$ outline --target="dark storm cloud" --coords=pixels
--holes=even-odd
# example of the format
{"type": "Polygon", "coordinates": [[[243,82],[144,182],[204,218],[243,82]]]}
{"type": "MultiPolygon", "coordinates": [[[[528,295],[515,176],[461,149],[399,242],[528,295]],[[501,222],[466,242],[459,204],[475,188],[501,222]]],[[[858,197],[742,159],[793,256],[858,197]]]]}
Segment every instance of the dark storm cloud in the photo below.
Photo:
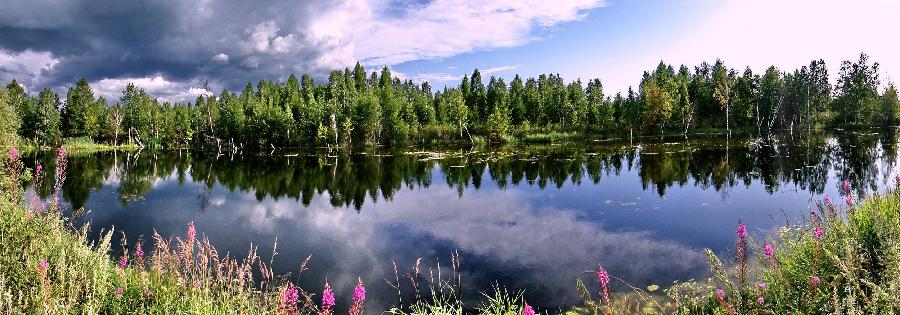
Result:
{"type": "MultiPolygon", "coordinates": [[[[536,26],[545,27],[581,18],[587,10],[604,5],[603,0],[500,0],[484,3],[466,0],[265,0],[258,1],[218,0],[183,1],[179,0],[81,0],[61,1],[39,0],[6,0],[0,12],[0,82],[16,78],[31,91],[50,86],[60,92],[84,76],[101,95],[115,98],[124,85],[133,81],[152,94],[168,100],[193,100],[207,80],[213,91],[242,89],[245,84],[263,79],[284,81],[290,74],[309,73],[322,80],[330,69],[348,67],[358,59],[366,66],[394,65],[416,60],[434,60],[477,50],[517,46],[536,39],[531,32],[536,26]]],[[[425,74],[421,77],[445,77],[425,74]]]]}
{"type": "MultiPolygon", "coordinates": [[[[171,82],[198,82],[209,79],[216,88],[236,88],[249,81],[284,77],[291,72],[316,71],[313,60],[322,54],[315,46],[302,44],[311,9],[329,7],[328,3],[305,1],[240,1],[224,0],[198,1],[152,0],[148,1],[90,0],[53,2],[12,0],[0,12],[0,49],[13,56],[27,52],[49,52],[57,63],[52,68],[36,78],[18,78],[27,85],[60,87],[72,84],[82,76],[93,82],[105,79],[145,77],[159,75],[171,82]],[[256,39],[270,44],[253,46],[254,29],[261,24],[268,27],[259,28],[256,39]],[[230,59],[228,63],[212,60],[217,54],[225,54],[230,59]],[[279,42],[283,47],[275,47],[274,40],[283,39],[279,42]]],[[[22,74],[10,70],[0,74],[0,79],[7,80],[22,74]]]]}

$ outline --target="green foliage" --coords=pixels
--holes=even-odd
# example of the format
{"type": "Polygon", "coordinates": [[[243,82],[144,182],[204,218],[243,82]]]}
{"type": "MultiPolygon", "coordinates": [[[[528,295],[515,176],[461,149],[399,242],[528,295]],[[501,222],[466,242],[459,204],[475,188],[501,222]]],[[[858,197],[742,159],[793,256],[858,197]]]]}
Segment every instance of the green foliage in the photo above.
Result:
{"type": "Polygon", "coordinates": [[[823,60],[815,60],[792,72],[783,72],[771,65],[761,76],[747,68],[740,74],[720,60],[712,64],[704,62],[693,68],[659,63],[653,71],[645,72],[637,89],[630,87],[624,93],[606,94],[599,79],[566,81],[558,74],[543,74],[528,79],[516,75],[508,86],[503,77],[484,78],[477,69],[462,78],[458,86],[447,86],[435,92],[427,81],[420,84],[394,77],[387,66],[369,76],[361,65],[329,72],[326,82],[316,82],[311,75],[291,76],[285,82],[263,81],[248,85],[239,93],[222,92],[217,96],[205,90],[192,104],[163,103],[133,84],[127,85],[117,103],[109,104],[102,98],[97,98],[84,78],[68,89],[64,107],[52,90],[45,89],[36,97],[30,97],[15,80],[6,87],[5,103],[14,110],[20,122],[17,135],[36,146],[56,145],[61,137],[86,137],[118,146],[121,138],[136,145],[155,148],[198,147],[217,151],[322,146],[337,148],[357,146],[432,144],[473,140],[476,135],[494,142],[510,138],[512,130],[530,130],[593,133],[616,137],[643,132],[665,134],[674,131],[687,135],[693,130],[757,130],[757,136],[769,135],[773,130],[820,126],[830,122],[834,126],[887,126],[896,124],[898,117],[889,88],[879,95],[878,63],[871,63],[863,53],[857,62],[844,61],[836,85],[832,88],[823,60]],[[456,136],[444,132],[448,125],[456,127],[456,136]]]}
{"type": "Polygon", "coordinates": [[[7,90],[0,88],[0,150],[4,150],[10,147],[14,147],[18,145],[18,135],[17,133],[21,123],[13,103],[11,99],[8,95],[7,90]]]}

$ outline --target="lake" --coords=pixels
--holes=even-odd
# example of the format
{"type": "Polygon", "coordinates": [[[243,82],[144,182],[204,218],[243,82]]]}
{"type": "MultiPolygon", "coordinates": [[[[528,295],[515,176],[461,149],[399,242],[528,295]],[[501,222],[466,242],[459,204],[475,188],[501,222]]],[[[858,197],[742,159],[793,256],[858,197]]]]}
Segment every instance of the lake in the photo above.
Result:
{"type": "MultiPolygon", "coordinates": [[[[894,185],[897,155],[897,135],[880,133],[803,136],[782,135],[766,142],[746,138],[642,139],[539,146],[515,146],[493,149],[410,150],[406,152],[371,150],[329,156],[326,152],[278,151],[268,155],[218,156],[187,151],[71,154],[63,195],[76,226],[90,222],[93,238],[112,227],[125,233],[131,243],[143,236],[145,247],[155,230],[165,237],[184,236],[189,221],[221,251],[245,256],[252,243],[267,263],[277,240],[274,271],[289,274],[306,289],[318,293],[326,277],[343,303],[348,305],[357,276],[366,281],[369,294],[366,307],[381,310],[397,303],[398,293],[386,281],[395,281],[394,261],[403,275],[421,258],[423,274],[440,262],[445,278],[455,252],[459,255],[462,298],[473,302],[498,283],[513,291],[523,290],[528,303],[547,309],[578,304],[577,278],[594,290],[597,276],[587,273],[601,264],[614,276],[640,287],[655,284],[666,287],[674,282],[708,277],[703,248],[710,248],[728,259],[732,258],[736,223],[744,222],[758,239],[777,225],[802,219],[825,193],[839,201],[841,180],[848,180],[864,194],[894,185]],[[296,277],[300,261],[311,255],[309,269],[296,277]]],[[[27,166],[54,164],[49,155],[25,156],[27,166]]],[[[45,198],[53,188],[49,179],[39,191],[45,198]]],[[[401,278],[406,302],[409,295],[409,281],[401,278]]],[[[626,288],[620,284],[614,289],[626,293],[626,288]]]]}

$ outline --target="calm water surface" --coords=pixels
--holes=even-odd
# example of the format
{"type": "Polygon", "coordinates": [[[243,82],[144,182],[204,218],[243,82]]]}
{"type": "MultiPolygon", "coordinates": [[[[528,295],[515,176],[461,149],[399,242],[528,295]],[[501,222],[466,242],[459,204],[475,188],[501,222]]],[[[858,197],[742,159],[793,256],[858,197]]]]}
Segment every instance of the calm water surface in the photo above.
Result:
{"type": "MultiPolygon", "coordinates": [[[[311,254],[310,268],[299,277],[300,286],[317,292],[326,277],[347,305],[357,276],[368,282],[370,308],[381,310],[397,303],[397,292],[384,281],[394,279],[393,260],[407,273],[420,257],[424,268],[435,267],[438,260],[446,270],[454,251],[461,257],[462,294],[467,301],[477,299],[497,282],[513,290],[524,290],[528,302],[550,309],[579,303],[574,281],[579,278],[594,286],[594,277],[584,272],[602,263],[612,274],[638,287],[707,277],[703,248],[710,248],[728,257],[734,244],[735,224],[740,220],[747,224],[755,235],[762,235],[784,220],[797,220],[826,193],[838,200],[840,181],[848,179],[864,193],[893,185],[897,157],[896,136],[889,134],[853,134],[796,139],[786,136],[762,144],[745,139],[659,140],[523,147],[475,151],[464,150],[412,153],[355,153],[348,156],[329,156],[323,153],[277,153],[272,156],[212,156],[188,152],[76,154],[70,157],[69,176],[62,192],[71,209],[85,208],[75,224],[90,223],[96,238],[102,228],[126,232],[129,240],[148,239],[156,229],[162,236],[182,236],[190,221],[220,250],[242,255],[253,243],[267,262],[277,238],[276,272],[297,274],[298,263],[311,254]]],[[[52,165],[48,157],[32,156],[25,163],[52,165]]],[[[46,197],[52,184],[48,181],[40,192],[46,197]]]]}

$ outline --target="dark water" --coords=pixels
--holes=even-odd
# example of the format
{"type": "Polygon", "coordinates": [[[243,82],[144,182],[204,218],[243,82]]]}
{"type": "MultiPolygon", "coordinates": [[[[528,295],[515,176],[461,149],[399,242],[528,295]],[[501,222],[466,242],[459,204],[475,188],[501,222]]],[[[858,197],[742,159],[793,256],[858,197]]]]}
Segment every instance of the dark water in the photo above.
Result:
{"type": "MultiPolygon", "coordinates": [[[[347,156],[301,153],[296,156],[212,156],[186,152],[72,155],[63,194],[70,208],[88,210],[75,223],[91,222],[94,234],[113,226],[134,241],[142,234],[147,240],[154,230],[165,236],[184,235],[187,223],[192,221],[220,250],[244,255],[252,242],[266,261],[277,238],[276,272],[296,274],[299,262],[311,254],[310,269],[298,277],[302,287],[317,292],[326,276],[338,294],[338,299],[349,300],[356,277],[362,277],[368,284],[370,308],[386,308],[397,302],[397,292],[384,281],[394,279],[393,259],[405,273],[422,257],[424,270],[440,261],[446,275],[453,251],[461,257],[462,294],[468,300],[476,299],[498,282],[512,290],[524,290],[529,303],[551,308],[577,304],[576,278],[594,286],[594,277],[584,272],[602,263],[614,275],[636,286],[655,284],[665,287],[676,280],[702,279],[708,275],[702,248],[710,248],[728,257],[733,246],[736,223],[741,220],[758,236],[787,219],[798,220],[825,192],[838,201],[840,181],[848,179],[864,193],[894,185],[897,154],[895,134],[848,134],[797,139],[783,136],[774,141],[756,143],[747,139],[655,140],[509,148],[483,151],[442,151],[438,154],[414,153],[357,153],[347,156]]],[[[53,163],[48,158],[30,157],[26,164],[53,163]]],[[[46,183],[41,195],[49,194],[51,183],[46,183]]]]}

